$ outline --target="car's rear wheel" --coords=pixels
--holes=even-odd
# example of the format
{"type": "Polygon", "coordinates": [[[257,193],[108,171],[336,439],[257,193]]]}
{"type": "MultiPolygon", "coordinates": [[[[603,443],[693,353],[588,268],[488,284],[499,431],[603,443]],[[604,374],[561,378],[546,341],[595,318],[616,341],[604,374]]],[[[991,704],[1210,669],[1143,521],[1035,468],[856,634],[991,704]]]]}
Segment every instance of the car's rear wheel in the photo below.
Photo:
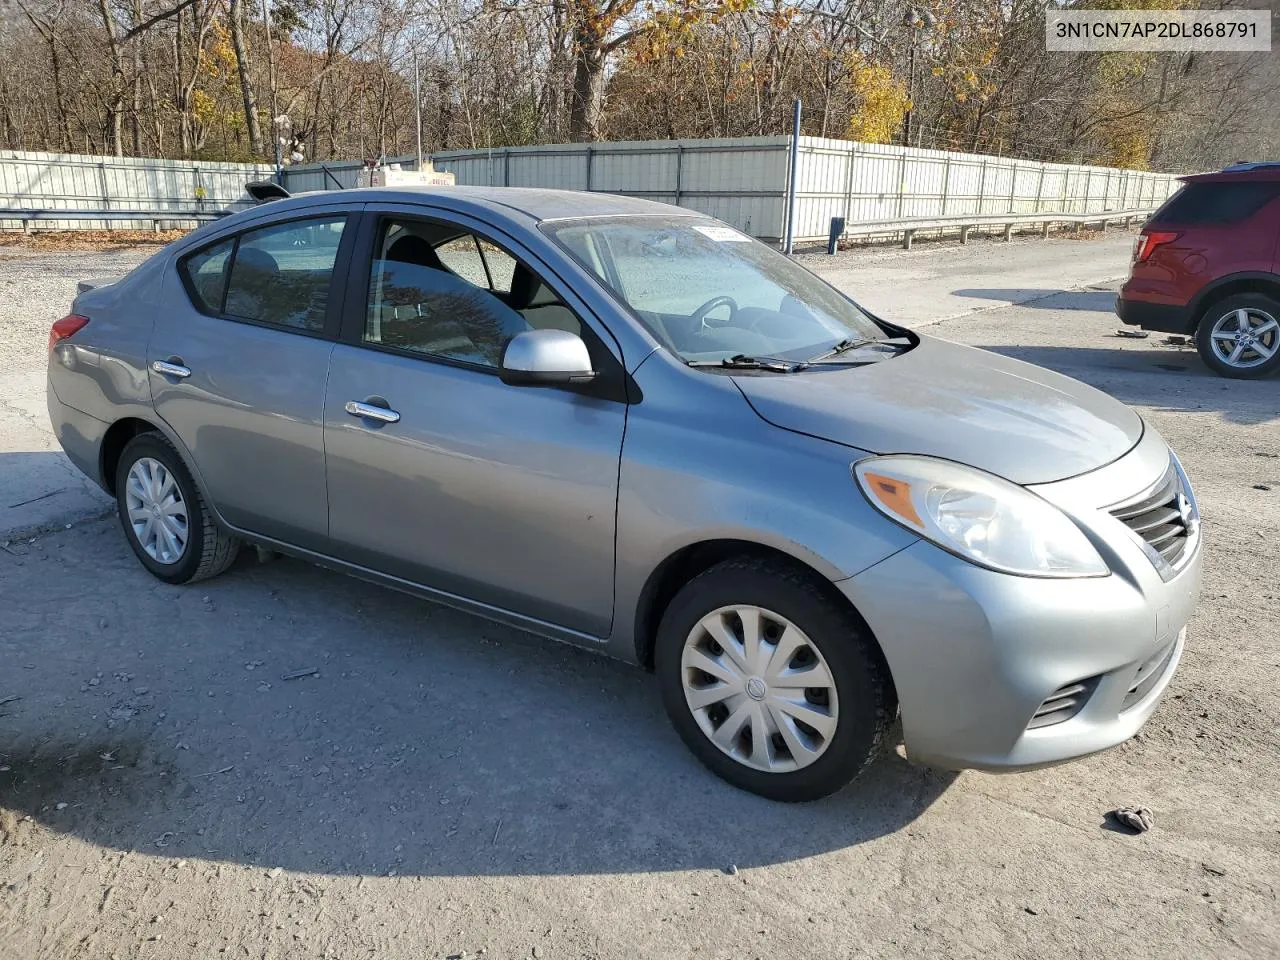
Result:
{"type": "Polygon", "coordinates": [[[235,559],[242,543],[216,523],[176,449],[159,433],[142,433],[130,440],[121,454],[116,471],[115,485],[118,513],[128,541],[141,563],[156,577],[168,583],[181,584],[212,577],[226,570],[235,559]]]}
{"type": "Polygon", "coordinates": [[[748,558],[723,562],[694,578],[674,597],[661,620],[655,650],[655,663],[665,707],[683,741],[706,766],[733,785],[775,800],[794,802],[819,799],[847,785],[876,756],[896,708],[892,686],[879,651],[852,610],[825,591],[803,571],[780,561],[748,558]]]}
{"type": "Polygon", "coordinates": [[[1255,379],[1268,376],[1280,369],[1280,302],[1262,294],[1248,293],[1229,297],[1211,306],[1204,314],[1197,328],[1197,348],[1205,364],[1221,376],[1245,379],[1255,379]]]}

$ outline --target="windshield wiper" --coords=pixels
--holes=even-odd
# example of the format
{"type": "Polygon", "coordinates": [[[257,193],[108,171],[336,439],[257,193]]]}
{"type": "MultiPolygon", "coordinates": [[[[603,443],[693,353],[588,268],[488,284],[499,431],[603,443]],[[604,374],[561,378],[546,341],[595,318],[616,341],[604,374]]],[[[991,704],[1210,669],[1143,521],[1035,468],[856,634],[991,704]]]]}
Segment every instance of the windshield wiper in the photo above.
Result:
{"type": "Polygon", "coordinates": [[[687,366],[701,368],[753,369],[781,372],[792,372],[803,368],[803,364],[767,357],[754,357],[743,354],[739,354],[718,360],[698,360],[686,361],[687,366]]]}
{"type": "Polygon", "coordinates": [[[841,341],[827,351],[803,362],[807,365],[827,361],[853,349],[872,345],[904,348],[910,345],[910,341],[905,338],[878,339],[870,338],[849,338],[841,341]]]}

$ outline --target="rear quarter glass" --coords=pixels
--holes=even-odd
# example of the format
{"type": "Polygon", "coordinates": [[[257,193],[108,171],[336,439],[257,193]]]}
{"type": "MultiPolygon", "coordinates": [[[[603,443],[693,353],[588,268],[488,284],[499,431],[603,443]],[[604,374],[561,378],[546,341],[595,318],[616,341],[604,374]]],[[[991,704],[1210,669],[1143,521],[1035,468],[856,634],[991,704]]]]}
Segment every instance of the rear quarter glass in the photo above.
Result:
{"type": "Polygon", "coordinates": [[[1186,183],[1148,222],[1147,228],[1207,226],[1218,226],[1239,223],[1251,217],[1280,196],[1280,182],[1254,181],[1230,182],[1211,182],[1186,183]]]}
{"type": "Polygon", "coordinates": [[[197,308],[208,314],[217,314],[222,310],[226,288],[228,259],[235,245],[235,238],[233,237],[200,249],[180,260],[179,270],[188,293],[197,308]]]}

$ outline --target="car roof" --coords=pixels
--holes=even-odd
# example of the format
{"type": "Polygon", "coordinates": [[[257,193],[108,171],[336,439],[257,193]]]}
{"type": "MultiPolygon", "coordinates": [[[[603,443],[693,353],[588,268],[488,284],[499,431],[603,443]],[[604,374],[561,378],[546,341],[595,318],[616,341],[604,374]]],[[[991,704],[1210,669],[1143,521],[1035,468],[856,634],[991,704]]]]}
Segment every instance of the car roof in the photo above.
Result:
{"type": "Polygon", "coordinates": [[[1185,176],[1179,178],[1185,183],[1270,182],[1280,181],[1280,163],[1258,163],[1256,164],[1237,164],[1222,170],[1185,176]]]}
{"type": "Polygon", "coordinates": [[[569,190],[517,187],[400,185],[384,187],[354,188],[342,191],[319,192],[297,195],[294,200],[323,197],[332,200],[338,195],[353,202],[393,202],[412,203],[428,200],[462,208],[468,205],[479,205],[491,208],[506,208],[500,212],[521,214],[535,221],[632,215],[701,216],[697,212],[668,204],[617,194],[569,190]]]}
{"type": "Polygon", "coordinates": [[[706,218],[706,214],[673,205],[617,194],[568,190],[512,187],[399,185],[387,187],[351,188],[340,190],[303,192],[281,199],[265,200],[245,209],[230,212],[205,224],[173,243],[178,255],[204,244],[211,236],[234,230],[250,229],[264,219],[273,223],[277,216],[322,216],[328,211],[339,212],[348,207],[368,203],[428,204],[459,214],[476,216],[496,222],[520,220],[532,225],[545,221],[594,217],[647,216],[706,218]]]}

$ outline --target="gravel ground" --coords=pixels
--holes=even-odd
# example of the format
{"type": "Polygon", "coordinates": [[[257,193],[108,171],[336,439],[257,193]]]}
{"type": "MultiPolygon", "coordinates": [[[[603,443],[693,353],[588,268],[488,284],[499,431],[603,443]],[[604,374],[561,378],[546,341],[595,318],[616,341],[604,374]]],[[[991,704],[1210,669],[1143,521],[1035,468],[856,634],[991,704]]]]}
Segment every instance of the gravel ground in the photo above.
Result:
{"type": "MultiPolygon", "coordinates": [[[[1009,284],[1037,299],[939,324],[932,333],[1032,360],[1088,381],[1135,405],[1177,448],[1198,488],[1206,529],[1206,582],[1181,669],[1145,731],[1116,750],[1066,766],[1006,777],[927,771],[890,752],[851,789],[818,804],[782,807],[730,789],[697,766],[665,722],[652,682],[643,672],[289,560],[241,563],[226,576],[191,588],[167,587],[144,574],[111,520],[85,520],[62,532],[7,543],[0,562],[0,959],[283,957],[642,957],[1275,957],[1280,955],[1280,589],[1273,580],[1280,529],[1280,382],[1242,383],[1212,378],[1188,348],[1115,338],[1111,286],[1063,292],[1021,278],[1009,284]],[[1136,837],[1107,829],[1105,811],[1138,802],[1155,811],[1155,829],[1136,837]]],[[[69,279],[123,265],[132,254],[40,256],[0,262],[0,362],[40,361],[50,312],[65,309],[69,279]]],[[[860,277],[908,273],[912,261],[900,256],[837,263],[860,277]]],[[[912,253],[919,272],[948,280],[950,252],[942,247],[912,253]]],[[[966,249],[976,274],[1002,269],[966,249]]],[[[1000,287],[958,278],[945,291],[1000,287]]],[[[873,292],[891,307],[891,288],[873,292]]]]}
{"type": "Polygon", "coordinates": [[[141,263],[157,250],[153,247],[135,247],[106,251],[84,250],[33,250],[0,245],[0,371],[6,372],[31,366],[43,369],[47,359],[47,341],[50,323],[68,312],[77,281],[91,277],[121,275],[141,263]]]}

